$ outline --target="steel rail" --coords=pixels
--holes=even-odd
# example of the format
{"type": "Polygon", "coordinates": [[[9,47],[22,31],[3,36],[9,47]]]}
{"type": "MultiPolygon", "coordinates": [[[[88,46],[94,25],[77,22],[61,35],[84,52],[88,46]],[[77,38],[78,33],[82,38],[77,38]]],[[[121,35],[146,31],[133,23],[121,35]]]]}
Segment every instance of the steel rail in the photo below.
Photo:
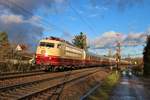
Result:
{"type": "MultiPolygon", "coordinates": [[[[65,76],[65,74],[61,75],[60,75],[53,77],[44,79],[34,80],[30,82],[19,83],[14,85],[10,85],[2,87],[0,87],[0,93],[1,91],[12,90],[14,88],[21,87],[22,86],[26,86],[30,84],[40,83],[41,82],[51,80],[60,78],[65,76]]],[[[81,70],[78,72],[72,72],[72,74],[75,74],[87,71],[88,70],[89,70],[91,69],[87,69],[85,70],[81,70]]],[[[49,72],[49,74],[50,74],[50,73],[49,72]]]]}
{"type": "MultiPolygon", "coordinates": [[[[64,81],[66,82],[59,83],[53,86],[50,86],[46,88],[39,91],[34,92],[30,93],[18,98],[20,100],[28,99],[38,95],[39,94],[43,93],[42,92],[50,90],[60,86],[63,84],[67,84],[74,81],[84,78],[88,77],[88,76],[97,72],[101,70],[95,70],[97,71],[93,71],[87,74],[74,78],[73,78],[69,80],[64,81]]],[[[58,94],[57,91],[56,93],[52,93],[54,94],[58,94]]]]}

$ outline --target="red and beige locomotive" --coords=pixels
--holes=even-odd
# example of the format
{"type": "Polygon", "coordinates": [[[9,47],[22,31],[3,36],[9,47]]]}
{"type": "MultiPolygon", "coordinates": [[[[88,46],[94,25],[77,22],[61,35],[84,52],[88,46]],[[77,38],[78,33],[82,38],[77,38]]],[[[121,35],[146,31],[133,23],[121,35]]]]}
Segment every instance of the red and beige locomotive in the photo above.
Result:
{"type": "Polygon", "coordinates": [[[44,65],[46,69],[54,70],[56,69],[71,68],[76,69],[74,68],[88,67],[102,65],[114,65],[116,64],[116,60],[112,58],[104,57],[91,53],[87,52],[86,51],[75,46],[66,41],[59,38],[54,37],[50,37],[48,38],[47,38],[40,40],[39,44],[37,48],[36,55],[36,64],[39,65],[44,65]]]}

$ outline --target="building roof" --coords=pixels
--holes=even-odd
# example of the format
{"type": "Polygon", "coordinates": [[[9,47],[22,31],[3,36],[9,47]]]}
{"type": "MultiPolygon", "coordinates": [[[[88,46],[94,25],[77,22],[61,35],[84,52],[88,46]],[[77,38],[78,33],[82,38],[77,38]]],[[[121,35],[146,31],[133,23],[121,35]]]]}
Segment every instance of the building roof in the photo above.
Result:
{"type": "Polygon", "coordinates": [[[27,50],[27,45],[23,44],[18,44],[16,47],[17,52],[18,51],[27,50]]]}

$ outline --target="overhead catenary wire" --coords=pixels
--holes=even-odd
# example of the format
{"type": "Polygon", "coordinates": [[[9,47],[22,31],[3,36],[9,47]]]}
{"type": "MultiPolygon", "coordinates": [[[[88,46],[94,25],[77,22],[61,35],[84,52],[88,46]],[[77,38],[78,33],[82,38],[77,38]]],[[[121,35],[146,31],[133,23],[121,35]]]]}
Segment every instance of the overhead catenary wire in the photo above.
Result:
{"type": "MultiPolygon", "coordinates": [[[[14,2],[9,0],[6,0],[6,2],[10,3],[8,4],[3,3],[3,5],[4,5],[10,8],[11,10],[12,8],[9,4],[13,5],[18,8],[20,9],[18,10],[22,10],[22,13],[28,15],[33,15],[32,12],[31,12],[20,6],[14,2]]],[[[37,24],[47,25],[45,26],[49,25],[48,24],[41,22],[37,24]]]]}
{"type": "Polygon", "coordinates": [[[143,56],[143,54],[141,53],[137,53],[135,54],[123,54],[120,56],[125,57],[133,57],[136,56],[134,57],[139,56],[143,56]]]}
{"type": "MultiPolygon", "coordinates": [[[[8,0],[5,0],[8,2],[14,5],[20,9],[26,14],[31,15],[33,15],[33,13],[24,8],[12,1],[8,0]]],[[[40,23],[45,25],[49,25],[48,20],[43,19],[44,22],[40,22],[40,23]]],[[[70,76],[71,72],[72,71],[66,73],[70,73],[66,75],[64,79],[64,81],[69,79],[67,78],[70,76]]],[[[55,25],[51,24],[51,25],[60,30],[64,32],[64,29],[61,28],[55,25]]],[[[65,84],[63,84],[63,87],[62,85],[61,90],[58,96],[58,100],[60,96],[62,91],[63,91],[65,84]]],[[[11,6],[7,5],[5,5],[9,7],[11,6]]]]}
{"type": "Polygon", "coordinates": [[[92,33],[93,31],[93,34],[97,35],[95,29],[94,30],[93,25],[90,25],[92,24],[88,22],[84,19],[86,18],[83,18],[79,12],[74,8],[69,0],[67,0],[69,6],[72,10],[80,19],[89,29],[89,31],[90,29],[92,33]]]}
{"type": "MultiPolygon", "coordinates": [[[[53,24],[48,21],[50,20],[47,20],[41,17],[42,21],[40,20],[41,21],[37,24],[41,24],[47,27],[51,26],[50,25],[55,28],[63,32],[65,31],[65,30],[61,28],[56,25],[53,24]]],[[[7,2],[22,10],[23,13],[27,15],[32,15],[34,14],[30,11],[21,6],[10,0],[6,0],[6,2],[7,2]]],[[[6,6],[10,8],[10,5],[5,4],[5,6],[6,6]]]]}
{"type": "MultiPolygon", "coordinates": [[[[70,8],[74,11],[77,16],[79,16],[79,17],[84,24],[88,26],[87,27],[91,30],[92,33],[93,31],[93,34],[97,34],[96,33],[92,26],[86,21],[85,20],[78,12],[71,4],[71,3],[67,0],[70,8]]],[[[49,27],[49,25],[50,25],[55,28],[61,31],[61,32],[65,32],[66,31],[62,28],[58,27],[58,26],[53,24],[48,21],[50,20],[48,20],[41,18],[42,19],[42,23],[41,20],[39,23],[47,27],[49,27]]],[[[12,4],[19,8],[20,9],[24,12],[24,14],[32,15],[34,14],[30,11],[21,6],[10,0],[6,0],[7,2],[12,4]]],[[[7,5],[7,6],[11,7],[8,5],[7,5]]],[[[5,5],[6,5],[6,4],[5,3],[5,5]]]]}
{"type": "MultiPolygon", "coordinates": [[[[68,0],[67,0],[70,8],[74,11],[77,16],[79,16],[79,17],[83,23],[87,25],[90,30],[94,33],[96,33],[93,31],[95,31],[91,25],[84,19],[86,18],[83,18],[80,14],[71,4],[68,0]]],[[[34,14],[30,11],[21,6],[10,0],[6,0],[6,2],[8,2],[22,10],[22,12],[25,14],[32,15],[34,14]]],[[[56,28],[64,32],[64,29],[61,28],[53,24],[52,24],[47,20],[42,18],[43,20],[39,22],[40,24],[45,25],[48,27],[50,25],[51,25],[56,28]]],[[[6,5],[9,7],[11,7],[9,5],[5,4],[6,5]]],[[[93,48],[96,49],[100,49],[98,48],[93,48]]],[[[110,47],[109,46],[109,48],[110,48],[110,47]]],[[[115,47],[114,46],[114,48],[115,48],[115,47]]]]}

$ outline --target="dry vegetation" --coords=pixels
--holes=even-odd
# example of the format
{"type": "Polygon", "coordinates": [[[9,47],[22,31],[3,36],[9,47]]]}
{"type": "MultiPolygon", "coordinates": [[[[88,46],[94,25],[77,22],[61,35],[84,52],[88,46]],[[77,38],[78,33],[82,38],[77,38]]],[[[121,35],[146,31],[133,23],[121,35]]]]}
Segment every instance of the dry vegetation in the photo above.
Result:
{"type": "Polygon", "coordinates": [[[86,99],[88,100],[109,100],[109,96],[113,88],[117,83],[119,79],[119,74],[116,74],[114,71],[112,74],[106,77],[100,87],[101,88],[99,88],[92,94],[86,99]]]}
{"type": "Polygon", "coordinates": [[[90,76],[85,79],[81,80],[79,80],[75,83],[67,85],[66,84],[62,94],[61,95],[61,100],[80,100],[81,96],[85,95],[85,94],[98,84],[100,84],[106,77],[109,73],[105,71],[100,71],[90,76]]]}
{"type": "Polygon", "coordinates": [[[4,42],[0,44],[0,72],[9,72],[24,71],[33,70],[39,67],[36,67],[30,64],[29,60],[33,58],[33,54],[28,53],[28,51],[17,51],[15,50],[16,46],[15,44],[15,46],[11,44],[11,46],[8,42],[4,42]]]}

